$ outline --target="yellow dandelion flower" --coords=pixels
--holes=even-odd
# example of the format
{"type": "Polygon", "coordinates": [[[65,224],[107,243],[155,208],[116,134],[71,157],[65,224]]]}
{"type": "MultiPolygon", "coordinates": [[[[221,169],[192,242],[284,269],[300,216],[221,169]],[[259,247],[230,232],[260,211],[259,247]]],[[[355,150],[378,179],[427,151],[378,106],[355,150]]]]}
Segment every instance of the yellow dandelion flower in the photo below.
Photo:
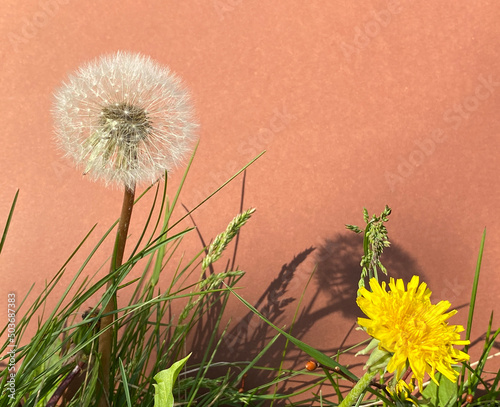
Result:
{"type": "Polygon", "coordinates": [[[409,403],[399,403],[405,405],[410,405],[410,403],[418,407],[418,403],[414,399],[411,394],[414,390],[414,386],[413,383],[407,383],[403,380],[399,380],[396,384],[392,390],[390,386],[387,389],[394,399],[404,402],[411,402],[409,403]]]}
{"type": "Polygon", "coordinates": [[[403,380],[399,380],[396,385],[395,388],[395,392],[398,394],[403,395],[406,397],[411,394],[414,390],[414,386],[411,382],[407,383],[403,380]]]}
{"type": "Polygon", "coordinates": [[[390,291],[387,293],[385,281],[381,286],[375,278],[370,280],[371,293],[365,288],[361,288],[357,303],[363,312],[369,318],[358,318],[358,324],[364,328],[368,334],[380,341],[379,347],[393,354],[387,368],[390,373],[396,371],[396,376],[400,377],[409,366],[421,389],[425,372],[437,383],[434,375],[437,370],[454,383],[458,375],[450,366],[455,363],[468,360],[469,356],[461,351],[454,349],[453,345],[467,345],[470,341],[460,340],[460,333],[465,329],[459,325],[448,325],[447,320],[456,313],[456,310],[446,313],[451,304],[445,300],[433,305],[430,300],[431,292],[425,283],[419,284],[419,276],[413,276],[406,289],[403,282],[400,278],[395,282],[392,277],[389,284],[390,291]]]}

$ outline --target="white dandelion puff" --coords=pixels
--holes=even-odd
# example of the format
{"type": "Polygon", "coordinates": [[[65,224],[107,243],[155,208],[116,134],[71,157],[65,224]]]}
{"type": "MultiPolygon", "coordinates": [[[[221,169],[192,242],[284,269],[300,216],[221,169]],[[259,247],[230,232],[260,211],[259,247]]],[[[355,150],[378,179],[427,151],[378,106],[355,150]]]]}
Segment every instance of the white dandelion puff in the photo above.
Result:
{"type": "Polygon", "coordinates": [[[197,127],[189,96],[178,77],[167,68],[154,62],[148,57],[138,54],[119,52],[114,54],[101,57],[85,65],[69,78],[55,94],[54,114],[57,144],[93,179],[103,179],[107,184],[122,185],[132,189],[136,183],[154,182],[166,172],[179,166],[191,151],[195,140],[197,127]]]}

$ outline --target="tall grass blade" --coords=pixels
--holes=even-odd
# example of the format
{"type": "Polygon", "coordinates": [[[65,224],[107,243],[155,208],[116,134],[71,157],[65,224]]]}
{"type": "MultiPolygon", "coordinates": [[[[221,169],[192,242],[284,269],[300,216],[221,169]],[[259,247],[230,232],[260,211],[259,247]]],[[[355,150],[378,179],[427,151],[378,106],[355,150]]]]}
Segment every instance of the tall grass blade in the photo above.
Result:
{"type": "Polygon", "coordinates": [[[12,204],[9,213],[0,242],[0,252],[1,254],[6,238],[7,234],[12,218],[17,200],[19,194],[19,190],[17,190],[12,204]]]}

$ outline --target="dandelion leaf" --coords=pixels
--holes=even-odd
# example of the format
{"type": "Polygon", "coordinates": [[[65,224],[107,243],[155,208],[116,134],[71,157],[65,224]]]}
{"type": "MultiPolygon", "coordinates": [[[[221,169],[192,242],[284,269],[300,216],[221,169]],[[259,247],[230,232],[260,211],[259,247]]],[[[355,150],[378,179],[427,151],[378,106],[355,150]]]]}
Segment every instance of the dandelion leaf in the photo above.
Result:
{"type": "Polygon", "coordinates": [[[190,354],[183,359],[176,362],[169,368],[159,372],[154,377],[154,378],[158,384],[153,384],[155,390],[154,403],[154,407],[173,407],[174,403],[174,397],[172,392],[174,384],[177,378],[180,371],[187,361],[191,354],[190,354]]]}
{"type": "Polygon", "coordinates": [[[423,397],[429,401],[425,404],[419,404],[423,407],[450,407],[455,405],[457,398],[457,384],[451,381],[440,373],[436,373],[435,377],[439,384],[432,381],[429,384],[422,392],[423,397]]]}

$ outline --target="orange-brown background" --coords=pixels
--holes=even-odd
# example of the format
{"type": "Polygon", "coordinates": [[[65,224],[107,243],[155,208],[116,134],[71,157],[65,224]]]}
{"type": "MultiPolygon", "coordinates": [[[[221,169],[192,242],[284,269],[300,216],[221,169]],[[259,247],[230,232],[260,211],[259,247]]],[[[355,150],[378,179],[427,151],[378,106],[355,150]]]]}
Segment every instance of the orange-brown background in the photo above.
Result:
{"type": "MultiPolygon", "coordinates": [[[[285,265],[297,265],[285,294],[268,290],[267,302],[280,324],[289,324],[297,301],[278,304],[283,298],[298,298],[316,263],[319,267],[304,299],[304,312],[296,327],[296,334],[310,344],[326,350],[336,350],[359,313],[353,304],[361,241],[344,230],[344,223],[362,224],[362,206],[378,214],[387,203],[394,209],[388,227],[394,247],[387,250],[385,258],[391,275],[408,279],[416,272],[429,284],[435,301],[446,299],[461,310],[451,322],[465,324],[472,279],[483,228],[488,228],[473,339],[484,333],[491,310],[500,311],[499,159],[500,143],[500,5],[494,1],[376,1],[223,0],[151,1],[3,0],[0,10],[1,57],[0,96],[1,160],[0,224],[4,223],[16,189],[21,193],[0,264],[0,303],[5,304],[8,291],[22,297],[33,282],[37,294],[61,265],[95,222],[98,229],[82,252],[86,253],[119,213],[121,192],[87,180],[54,148],[51,111],[53,90],[79,65],[102,54],[122,50],[144,53],[178,73],[192,92],[201,128],[201,142],[181,200],[190,209],[263,149],[268,151],[246,173],[244,207],[256,206],[257,212],[241,234],[236,264],[248,272],[240,294],[255,304],[285,265]]],[[[205,240],[222,231],[241,205],[241,176],[196,213],[195,219],[205,240]]],[[[185,251],[192,256],[201,246],[195,235],[186,241],[185,251]]],[[[148,203],[137,207],[133,223],[140,226],[147,213],[148,203]]],[[[230,311],[233,321],[241,319],[246,311],[235,302],[230,311]]],[[[61,293],[79,263],[71,262],[65,280],[59,284],[61,293]]],[[[183,171],[172,174],[172,193],[183,171]]],[[[98,253],[99,265],[110,252],[105,249],[98,253]]],[[[132,226],[132,238],[138,234],[139,226],[132,226]]],[[[302,355],[296,360],[299,368],[306,357],[302,355]]],[[[256,326],[243,322],[249,333],[256,326]]],[[[494,316],[495,329],[500,323],[498,315],[494,316]]],[[[246,352],[257,352],[247,344],[246,352]]]]}

